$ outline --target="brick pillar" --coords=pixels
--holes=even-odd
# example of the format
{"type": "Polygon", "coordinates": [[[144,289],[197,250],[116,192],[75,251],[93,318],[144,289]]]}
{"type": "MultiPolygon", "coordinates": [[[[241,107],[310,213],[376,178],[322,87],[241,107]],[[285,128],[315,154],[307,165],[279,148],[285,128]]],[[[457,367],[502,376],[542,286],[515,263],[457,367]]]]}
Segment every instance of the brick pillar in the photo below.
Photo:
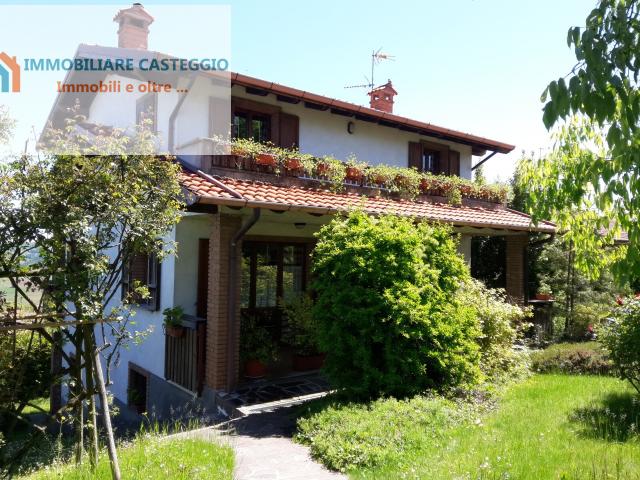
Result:
{"type": "Polygon", "coordinates": [[[508,296],[514,303],[523,304],[525,299],[525,253],[528,242],[528,234],[523,235],[509,235],[505,236],[506,242],[506,292],[508,296]]]}
{"type": "MultiPolygon", "coordinates": [[[[209,265],[208,288],[207,318],[206,360],[205,377],[207,386],[215,390],[225,390],[227,386],[227,362],[228,356],[227,347],[228,319],[227,315],[228,309],[229,257],[230,241],[240,227],[242,217],[217,213],[211,215],[212,221],[209,243],[209,265]]],[[[241,255],[238,255],[237,295],[236,310],[236,317],[239,322],[240,274],[241,255]]],[[[238,345],[235,345],[237,358],[238,345]]],[[[237,373],[238,366],[236,364],[235,368],[237,373]]],[[[240,244],[237,251],[241,251],[240,244]]]]}

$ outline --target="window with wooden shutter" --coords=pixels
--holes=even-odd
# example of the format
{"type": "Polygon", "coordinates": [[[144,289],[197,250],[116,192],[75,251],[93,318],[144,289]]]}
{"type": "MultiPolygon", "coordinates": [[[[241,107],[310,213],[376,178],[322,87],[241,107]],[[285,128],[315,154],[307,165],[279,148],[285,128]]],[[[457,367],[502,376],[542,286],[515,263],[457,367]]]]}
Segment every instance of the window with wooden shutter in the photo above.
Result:
{"type": "Polygon", "coordinates": [[[122,284],[122,296],[124,297],[127,293],[132,292],[136,285],[146,286],[149,293],[148,297],[144,299],[140,298],[135,299],[139,305],[153,311],[160,309],[160,264],[155,254],[148,255],[144,254],[137,254],[123,267],[122,284]]]}
{"type": "Polygon", "coordinates": [[[419,142],[409,142],[409,167],[413,167],[422,172],[429,172],[435,174],[449,174],[450,168],[450,160],[449,147],[446,145],[423,141],[419,142]]]}
{"type": "Polygon", "coordinates": [[[280,146],[284,148],[299,148],[299,117],[295,115],[284,113],[280,113],[280,146]]]}
{"type": "Polygon", "coordinates": [[[449,170],[448,174],[454,176],[460,176],[460,152],[453,150],[449,150],[449,170]]]}

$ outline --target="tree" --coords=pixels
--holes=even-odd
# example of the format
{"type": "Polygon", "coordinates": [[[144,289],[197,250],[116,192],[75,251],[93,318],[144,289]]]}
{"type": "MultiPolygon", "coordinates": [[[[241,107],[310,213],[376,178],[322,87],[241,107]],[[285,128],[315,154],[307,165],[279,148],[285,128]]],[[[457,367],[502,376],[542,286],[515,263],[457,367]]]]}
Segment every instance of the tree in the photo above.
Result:
{"type": "Polygon", "coordinates": [[[550,83],[542,95],[544,106],[543,122],[549,129],[563,119],[567,123],[558,130],[556,148],[549,157],[527,165],[522,180],[532,188],[531,209],[535,219],[550,218],[556,222],[560,230],[565,230],[575,249],[577,265],[595,277],[605,267],[612,266],[618,278],[627,278],[640,273],[640,223],[637,218],[640,207],[640,171],[638,167],[640,156],[640,91],[638,80],[640,69],[640,2],[627,0],[600,0],[598,6],[587,16],[585,27],[573,27],[568,30],[567,44],[573,48],[577,62],[569,74],[550,83]],[[629,233],[629,248],[608,248],[622,229],[629,233]]]}
{"type": "Polygon", "coordinates": [[[7,107],[3,105],[0,105],[0,145],[8,142],[12,133],[15,122],[10,116],[7,107]]]}
{"type": "MultiPolygon", "coordinates": [[[[93,139],[107,152],[124,151],[125,146],[137,141],[136,155],[103,155],[90,145],[71,144],[69,134],[74,129],[71,125],[65,132],[57,132],[52,139],[53,144],[64,142],[67,153],[40,157],[24,156],[13,161],[0,172],[0,224],[5,234],[0,239],[0,273],[9,279],[16,290],[33,309],[40,331],[63,356],[69,368],[60,373],[68,380],[70,399],[61,412],[72,416],[75,425],[76,462],[82,461],[87,429],[91,463],[97,461],[98,443],[95,396],[100,396],[105,426],[109,430],[109,416],[100,357],[110,360],[119,346],[138,337],[129,329],[130,307],[149,293],[137,284],[132,293],[124,298],[121,307],[109,308],[109,302],[120,292],[119,285],[125,267],[136,254],[151,254],[161,258],[173,251],[175,245],[165,240],[166,235],[177,222],[182,204],[177,162],[153,154],[153,135],[142,126],[134,138],[128,138],[119,132],[93,139]],[[67,354],[47,329],[47,323],[61,323],[63,340],[73,346],[73,356],[67,354]],[[20,284],[19,278],[27,278],[43,294],[39,302],[32,300],[20,284]],[[25,255],[34,248],[40,253],[35,262],[25,266],[25,255]],[[89,422],[83,421],[85,407],[90,416],[89,422]]],[[[112,437],[108,445],[111,457],[116,458],[112,437]]]]}
{"type": "Polygon", "coordinates": [[[455,297],[461,282],[469,277],[468,268],[457,253],[455,240],[447,227],[422,223],[417,225],[410,219],[393,216],[371,217],[357,210],[345,217],[337,217],[319,231],[313,266],[314,278],[313,287],[317,300],[313,312],[318,325],[320,346],[327,354],[325,369],[334,386],[360,398],[383,394],[404,396],[430,389],[475,382],[479,377],[479,348],[475,341],[479,334],[479,325],[473,309],[462,305],[455,297]]]}

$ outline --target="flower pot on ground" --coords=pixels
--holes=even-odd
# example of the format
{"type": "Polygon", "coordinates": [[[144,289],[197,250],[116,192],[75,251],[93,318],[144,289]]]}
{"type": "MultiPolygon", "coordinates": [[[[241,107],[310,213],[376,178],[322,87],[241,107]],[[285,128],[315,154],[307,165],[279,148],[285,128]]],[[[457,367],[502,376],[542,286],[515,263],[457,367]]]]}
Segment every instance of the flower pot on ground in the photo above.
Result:
{"type": "Polygon", "coordinates": [[[536,297],[536,300],[540,300],[547,301],[551,300],[552,293],[551,289],[546,283],[542,282],[541,282],[535,297],[536,297]]]}
{"type": "Polygon", "coordinates": [[[281,301],[280,305],[287,321],[287,328],[285,329],[284,340],[293,348],[294,354],[292,364],[293,370],[300,371],[315,370],[321,368],[324,362],[325,354],[320,352],[318,348],[317,333],[317,328],[312,313],[313,302],[311,298],[307,293],[287,301],[281,301]]]}
{"type": "Polygon", "coordinates": [[[268,363],[277,359],[277,346],[267,329],[263,326],[257,323],[255,319],[247,316],[242,318],[240,341],[240,354],[242,362],[244,366],[244,373],[245,377],[253,379],[264,377],[267,373],[268,369],[268,363]]]}
{"type": "Polygon", "coordinates": [[[246,361],[244,365],[244,377],[251,379],[257,379],[264,378],[268,372],[266,364],[256,359],[252,359],[246,361]]]}
{"type": "Polygon", "coordinates": [[[185,332],[185,328],[182,324],[182,321],[184,314],[182,307],[178,306],[173,307],[164,309],[163,311],[164,319],[163,324],[166,335],[177,338],[179,338],[183,336],[185,332]]]}

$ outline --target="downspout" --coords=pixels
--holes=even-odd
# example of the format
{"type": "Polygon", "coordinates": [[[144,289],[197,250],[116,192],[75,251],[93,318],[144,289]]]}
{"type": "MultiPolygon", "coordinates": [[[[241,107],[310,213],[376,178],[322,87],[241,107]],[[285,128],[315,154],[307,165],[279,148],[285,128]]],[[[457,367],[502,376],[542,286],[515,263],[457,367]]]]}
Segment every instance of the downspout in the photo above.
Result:
{"type": "Polygon", "coordinates": [[[196,78],[194,74],[190,80],[186,90],[180,97],[170,116],[169,121],[168,144],[169,153],[174,154],[175,152],[173,152],[175,140],[174,138],[175,134],[175,122],[179,112],[185,100],[195,81],[196,78]]]}
{"type": "Polygon", "coordinates": [[[261,215],[261,208],[255,208],[251,217],[245,221],[230,241],[229,260],[228,306],[227,331],[227,391],[231,391],[235,383],[235,367],[238,362],[236,347],[238,337],[238,323],[236,320],[236,314],[237,290],[236,285],[238,276],[237,267],[238,251],[237,246],[249,229],[257,223],[261,215]]]}

